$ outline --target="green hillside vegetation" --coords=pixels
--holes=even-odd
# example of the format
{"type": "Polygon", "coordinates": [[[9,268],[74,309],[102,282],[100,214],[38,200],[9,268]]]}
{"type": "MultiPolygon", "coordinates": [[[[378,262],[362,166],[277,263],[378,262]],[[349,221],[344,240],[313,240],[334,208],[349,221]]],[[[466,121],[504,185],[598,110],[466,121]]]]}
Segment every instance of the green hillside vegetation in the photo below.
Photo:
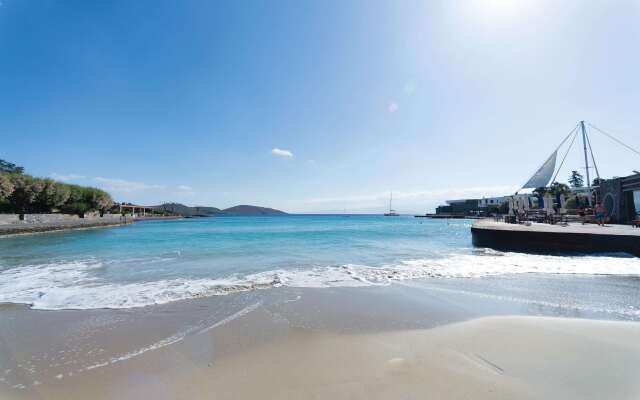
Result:
{"type": "Polygon", "coordinates": [[[24,174],[24,169],[6,161],[0,159],[0,212],[21,214],[28,213],[44,213],[59,212],[82,215],[87,212],[94,211],[103,212],[112,206],[113,201],[110,195],[106,192],[97,188],[61,183],[48,178],[39,178],[24,174]]]}

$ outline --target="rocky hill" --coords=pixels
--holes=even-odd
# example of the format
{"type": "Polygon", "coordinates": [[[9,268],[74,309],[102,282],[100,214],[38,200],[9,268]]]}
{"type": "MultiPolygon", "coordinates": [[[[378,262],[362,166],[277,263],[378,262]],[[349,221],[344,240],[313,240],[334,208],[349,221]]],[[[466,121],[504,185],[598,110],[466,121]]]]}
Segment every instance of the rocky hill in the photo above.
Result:
{"type": "Polygon", "coordinates": [[[287,213],[276,209],[256,206],[248,205],[240,205],[228,208],[221,211],[222,214],[231,215],[286,215],[287,213]]]}
{"type": "Polygon", "coordinates": [[[207,216],[214,215],[222,211],[218,208],[212,207],[206,207],[196,206],[192,207],[188,206],[178,203],[166,203],[164,204],[152,207],[152,208],[159,211],[164,211],[173,214],[181,215],[186,216],[207,216]]]}
{"type": "Polygon", "coordinates": [[[198,206],[188,206],[178,203],[167,203],[153,207],[152,208],[159,211],[165,211],[172,214],[182,215],[187,217],[198,216],[212,216],[219,215],[242,216],[273,215],[284,215],[288,214],[282,211],[270,208],[248,205],[239,205],[222,210],[216,207],[198,206]]]}

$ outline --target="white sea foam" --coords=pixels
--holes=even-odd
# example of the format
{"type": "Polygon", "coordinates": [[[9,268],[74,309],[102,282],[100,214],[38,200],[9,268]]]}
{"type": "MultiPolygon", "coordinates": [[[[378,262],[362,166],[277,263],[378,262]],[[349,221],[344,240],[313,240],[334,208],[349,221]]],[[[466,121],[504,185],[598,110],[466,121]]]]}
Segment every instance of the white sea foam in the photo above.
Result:
{"type": "Polygon", "coordinates": [[[640,309],[630,305],[626,307],[617,307],[597,306],[586,304],[582,304],[578,302],[571,302],[564,299],[561,301],[552,301],[523,297],[519,297],[510,295],[459,289],[457,288],[449,288],[429,286],[429,290],[433,290],[448,293],[461,294],[478,297],[513,303],[519,303],[558,309],[562,308],[582,311],[592,313],[598,313],[615,314],[623,316],[627,319],[637,320],[640,319],[640,309]]]}
{"type": "Polygon", "coordinates": [[[475,251],[431,258],[408,260],[392,265],[377,267],[353,264],[300,269],[274,270],[241,276],[236,275],[218,279],[190,279],[184,278],[125,283],[111,282],[98,277],[95,272],[104,266],[101,261],[91,260],[22,266],[0,271],[0,302],[29,304],[36,309],[56,310],[61,309],[126,308],[139,307],[204,296],[223,295],[230,293],[283,286],[294,287],[353,287],[379,285],[387,285],[395,281],[413,279],[447,277],[452,278],[467,278],[506,274],[534,273],[565,274],[640,275],[640,259],[630,257],[598,256],[562,256],[534,255],[488,251],[475,251]]]}

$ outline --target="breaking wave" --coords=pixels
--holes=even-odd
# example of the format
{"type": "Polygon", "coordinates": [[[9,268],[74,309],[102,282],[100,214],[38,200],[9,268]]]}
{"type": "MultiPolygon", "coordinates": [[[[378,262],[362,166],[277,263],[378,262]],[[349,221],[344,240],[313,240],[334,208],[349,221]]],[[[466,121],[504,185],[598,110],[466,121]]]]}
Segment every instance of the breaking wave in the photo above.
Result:
{"type": "Polygon", "coordinates": [[[377,267],[352,264],[296,269],[273,270],[244,275],[234,275],[222,278],[181,278],[139,282],[109,282],[94,273],[105,266],[103,262],[95,260],[85,260],[15,267],[0,271],[0,302],[28,304],[35,309],[49,310],[111,308],[130,308],[167,303],[173,301],[284,286],[313,288],[387,285],[395,281],[430,278],[468,278],[508,274],[536,273],[551,274],[640,275],[640,260],[632,257],[602,256],[561,256],[506,253],[487,250],[465,253],[451,254],[447,256],[403,261],[396,264],[377,267]]]}

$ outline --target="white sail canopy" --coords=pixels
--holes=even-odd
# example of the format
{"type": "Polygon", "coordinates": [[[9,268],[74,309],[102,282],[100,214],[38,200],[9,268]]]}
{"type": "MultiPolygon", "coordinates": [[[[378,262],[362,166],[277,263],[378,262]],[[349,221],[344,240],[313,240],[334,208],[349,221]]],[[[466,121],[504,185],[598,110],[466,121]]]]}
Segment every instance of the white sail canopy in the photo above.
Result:
{"type": "Polygon", "coordinates": [[[528,181],[522,188],[522,189],[543,187],[547,186],[552,177],[555,167],[557,155],[557,149],[551,155],[545,162],[528,181]]]}

